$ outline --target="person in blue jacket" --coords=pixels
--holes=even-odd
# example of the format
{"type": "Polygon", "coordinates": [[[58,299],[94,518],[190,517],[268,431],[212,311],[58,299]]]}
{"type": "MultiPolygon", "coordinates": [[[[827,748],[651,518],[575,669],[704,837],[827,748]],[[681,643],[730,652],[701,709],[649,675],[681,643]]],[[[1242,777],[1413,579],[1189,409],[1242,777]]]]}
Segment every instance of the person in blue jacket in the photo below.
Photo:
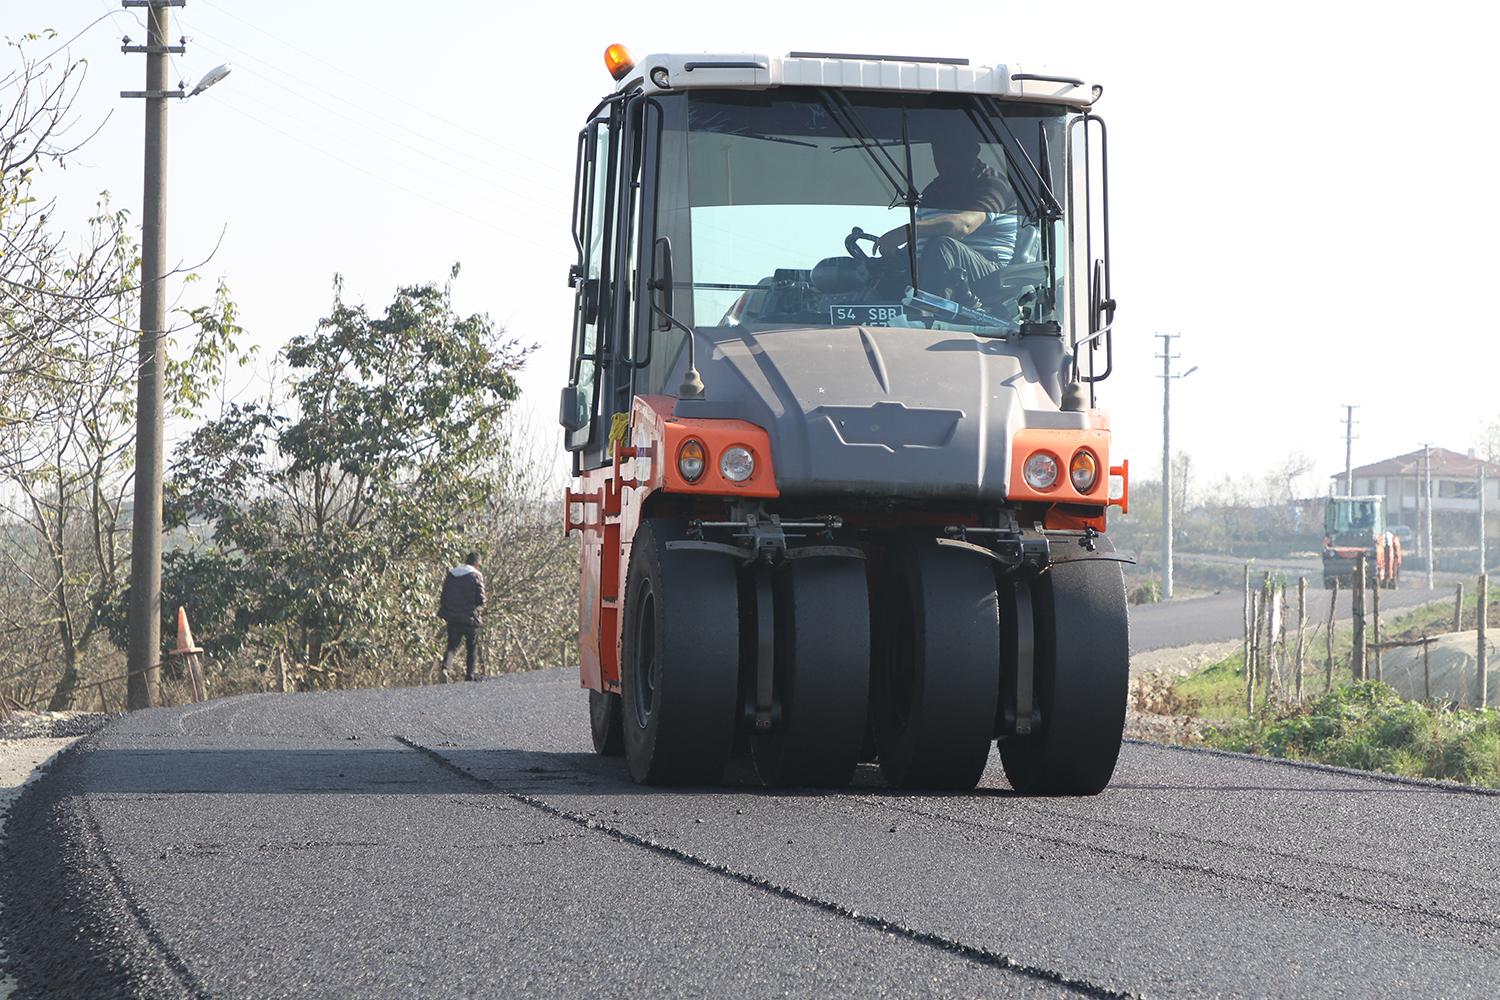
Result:
{"type": "Polygon", "coordinates": [[[440,680],[446,684],[450,679],[449,669],[460,644],[466,644],[466,681],[477,681],[477,630],[482,622],[482,607],[486,601],[485,580],[479,569],[480,557],[477,550],[469,553],[464,564],[453,567],[446,575],[442,585],[438,617],[447,622],[447,648],[440,667],[440,680]]]}

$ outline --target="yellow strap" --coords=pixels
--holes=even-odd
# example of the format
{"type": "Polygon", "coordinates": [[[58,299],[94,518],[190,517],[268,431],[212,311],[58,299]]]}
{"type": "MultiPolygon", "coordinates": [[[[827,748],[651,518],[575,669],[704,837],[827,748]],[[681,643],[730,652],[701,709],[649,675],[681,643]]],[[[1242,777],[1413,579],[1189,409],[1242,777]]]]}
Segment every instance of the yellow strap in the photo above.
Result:
{"type": "Polygon", "coordinates": [[[613,415],[609,439],[611,443],[625,440],[629,429],[630,417],[629,413],[618,413],[613,415]]]}

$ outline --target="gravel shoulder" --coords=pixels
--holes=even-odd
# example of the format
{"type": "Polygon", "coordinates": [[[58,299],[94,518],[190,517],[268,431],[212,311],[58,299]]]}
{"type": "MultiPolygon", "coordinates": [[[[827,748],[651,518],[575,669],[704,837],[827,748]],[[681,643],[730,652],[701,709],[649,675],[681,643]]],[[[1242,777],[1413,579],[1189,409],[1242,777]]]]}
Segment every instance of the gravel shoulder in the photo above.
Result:
{"type": "MultiPolygon", "coordinates": [[[[15,713],[9,721],[0,724],[0,850],[3,850],[6,822],[12,805],[27,785],[44,775],[56,756],[82,737],[102,727],[111,716],[100,713],[15,713]]],[[[7,1000],[15,991],[15,982],[7,975],[0,975],[0,1000],[7,1000]]],[[[4,952],[0,950],[0,964],[5,960],[4,952]]]]}

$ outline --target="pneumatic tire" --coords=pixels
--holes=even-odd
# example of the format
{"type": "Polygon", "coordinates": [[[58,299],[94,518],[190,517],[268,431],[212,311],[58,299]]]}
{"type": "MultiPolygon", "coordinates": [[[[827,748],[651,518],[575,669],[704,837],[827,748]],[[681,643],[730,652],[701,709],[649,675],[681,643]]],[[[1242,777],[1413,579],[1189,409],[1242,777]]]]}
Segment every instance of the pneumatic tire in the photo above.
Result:
{"type": "Polygon", "coordinates": [[[768,732],[754,732],[750,741],[756,772],[764,783],[774,786],[837,787],[847,785],[861,756],[866,728],[870,663],[870,617],[864,563],[854,558],[820,557],[791,560],[774,571],[775,690],[780,716],[768,732]]]}
{"type": "Polygon", "coordinates": [[[880,765],[886,780],[896,787],[944,790],[971,790],[983,776],[994,732],[1000,665],[998,606],[993,562],[975,553],[939,546],[934,538],[915,537],[900,541],[889,550],[876,630],[872,700],[880,765]]]}
{"type": "Polygon", "coordinates": [[[622,741],[631,777],[638,783],[656,785],[696,785],[717,783],[730,756],[737,703],[738,669],[738,615],[735,561],[722,554],[690,549],[667,549],[668,542],[684,540],[687,534],[674,520],[644,520],[634,536],[626,584],[621,672],[622,741]]]}
{"type": "MultiPolygon", "coordinates": [[[[1072,542],[1053,542],[1053,564],[1033,582],[1036,658],[1035,695],[1041,721],[1037,733],[1000,740],[1000,752],[1006,775],[1015,791],[1031,795],[1095,795],[1104,789],[1112,776],[1122,741],[1129,680],[1128,619],[1125,592],[1118,562],[1087,558],[1072,542]]],[[[1113,553],[1113,546],[1102,537],[1095,542],[1100,553],[1113,553]]]]}

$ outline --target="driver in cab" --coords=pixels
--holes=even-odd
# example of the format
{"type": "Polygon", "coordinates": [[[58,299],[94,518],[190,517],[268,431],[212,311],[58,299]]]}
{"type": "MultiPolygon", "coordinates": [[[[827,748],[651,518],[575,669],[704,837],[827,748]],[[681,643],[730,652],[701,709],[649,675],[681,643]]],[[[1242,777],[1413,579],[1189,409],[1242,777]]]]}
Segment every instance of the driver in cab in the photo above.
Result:
{"type": "MultiPolygon", "coordinates": [[[[978,141],[970,136],[948,135],[933,138],[931,149],[938,176],[923,189],[915,223],[919,287],[970,308],[983,308],[974,288],[1012,259],[1016,244],[1018,225],[1008,184],[992,167],[980,162],[978,141]]],[[[882,256],[900,255],[912,236],[908,224],[880,236],[877,245],[882,256]]]]}

